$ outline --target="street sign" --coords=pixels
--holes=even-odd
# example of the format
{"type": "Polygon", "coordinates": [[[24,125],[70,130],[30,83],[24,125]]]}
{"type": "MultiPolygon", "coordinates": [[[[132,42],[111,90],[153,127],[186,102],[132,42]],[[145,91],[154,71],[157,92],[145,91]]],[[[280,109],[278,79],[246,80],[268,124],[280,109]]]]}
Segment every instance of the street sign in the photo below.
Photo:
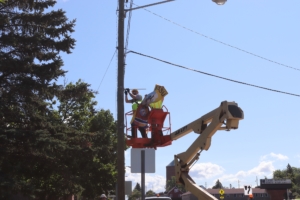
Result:
{"type": "Polygon", "coordinates": [[[142,167],[141,160],[141,151],[145,151],[145,173],[155,173],[155,149],[135,148],[131,148],[131,173],[141,173],[141,165],[142,167]]]}
{"type": "Polygon", "coordinates": [[[244,188],[244,195],[250,195],[251,194],[252,196],[252,186],[248,185],[245,185],[244,188]]]}
{"type": "Polygon", "coordinates": [[[222,188],[221,190],[220,188],[219,193],[221,196],[225,194],[225,192],[222,188]]]}
{"type": "Polygon", "coordinates": [[[220,199],[224,199],[224,196],[222,195],[221,194],[220,199]]]}

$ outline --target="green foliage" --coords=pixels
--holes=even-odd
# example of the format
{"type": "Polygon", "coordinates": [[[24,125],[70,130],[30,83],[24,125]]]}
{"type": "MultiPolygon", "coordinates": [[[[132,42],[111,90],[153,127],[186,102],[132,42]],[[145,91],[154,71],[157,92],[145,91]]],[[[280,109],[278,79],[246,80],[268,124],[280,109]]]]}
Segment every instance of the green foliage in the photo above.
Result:
{"type": "Polygon", "coordinates": [[[136,183],[136,186],[135,186],[134,190],[141,191],[141,187],[139,183],[136,183]]]}
{"type": "Polygon", "coordinates": [[[149,189],[146,193],[147,198],[148,197],[155,196],[156,194],[154,191],[150,190],[149,189]]]}
{"type": "Polygon", "coordinates": [[[222,183],[218,180],[217,179],[216,184],[211,188],[214,189],[222,189],[223,187],[222,183]]]}
{"type": "Polygon", "coordinates": [[[141,198],[141,192],[139,190],[135,189],[131,192],[133,193],[128,197],[128,200],[136,200],[141,198]]]}
{"type": "Polygon", "coordinates": [[[96,113],[94,107],[98,103],[92,100],[95,96],[96,92],[89,90],[90,85],[79,80],[74,86],[71,82],[65,87],[63,91],[61,91],[58,97],[60,104],[58,107],[58,111],[61,118],[63,122],[67,122],[68,126],[77,129],[75,130],[88,131],[86,125],[94,114],[96,113]]]}
{"type": "Polygon", "coordinates": [[[180,191],[185,192],[186,192],[186,191],[185,187],[181,184],[177,184],[176,181],[176,180],[175,176],[172,176],[170,180],[167,181],[166,190],[167,191],[171,190],[172,188],[176,186],[180,191]]]}
{"type": "Polygon", "coordinates": [[[75,20],[69,21],[62,10],[51,10],[57,1],[49,0],[15,0],[7,4],[0,4],[1,31],[0,40],[0,87],[1,91],[0,106],[0,199],[10,199],[13,194],[20,194],[31,199],[58,199],[72,194],[93,198],[101,194],[115,189],[117,171],[116,167],[117,149],[116,124],[111,113],[105,110],[95,111],[94,107],[97,103],[93,100],[95,92],[89,89],[90,85],[80,80],[74,84],[59,85],[55,82],[67,73],[62,69],[63,62],[59,55],[60,52],[71,53],[76,41],[70,36],[75,25],[75,20]]]}
{"type": "Polygon", "coordinates": [[[100,194],[103,193],[108,194],[110,191],[115,189],[117,176],[117,146],[116,123],[113,118],[113,115],[107,110],[100,110],[96,115],[92,117],[88,124],[89,134],[87,138],[86,143],[84,143],[85,147],[89,151],[90,158],[84,158],[82,157],[78,159],[83,164],[85,170],[80,172],[80,174],[82,177],[81,183],[85,189],[82,196],[88,197],[92,197],[100,192],[100,194]]]}
{"type": "Polygon", "coordinates": [[[63,62],[59,56],[60,52],[70,53],[76,41],[69,36],[73,31],[75,20],[69,22],[62,10],[52,11],[47,13],[43,11],[55,5],[55,1],[45,0],[41,1],[23,0],[16,0],[6,4],[0,5],[0,16],[1,20],[0,27],[1,32],[0,41],[0,86],[2,90],[0,109],[0,142],[1,146],[0,157],[0,163],[1,195],[8,196],[12,194],[21,193],[28,196],[60,196],[71,193],[80,193],[83,189],[73,181],[77,178],[69,173],[68,165],[63,160],[61,151],[69,151],[76,148],[76,144],[71,144],[67,139],[75,132],[57,121],[59,116],[50,108],[55,97],[64,88],[53,82],[66,74],[62,69],[63,62]]]}
{"type": "Polygon", "coordinates": [[[292,167],[288,164],[286,169],[282,170],[278,170],[274,171],[273,176],[276,179],[290,179],[292,182],[292,189],[291,187],[292,194],[294,198],[299,198],[300,196],[300,168],[298,168],[292,167]]]}

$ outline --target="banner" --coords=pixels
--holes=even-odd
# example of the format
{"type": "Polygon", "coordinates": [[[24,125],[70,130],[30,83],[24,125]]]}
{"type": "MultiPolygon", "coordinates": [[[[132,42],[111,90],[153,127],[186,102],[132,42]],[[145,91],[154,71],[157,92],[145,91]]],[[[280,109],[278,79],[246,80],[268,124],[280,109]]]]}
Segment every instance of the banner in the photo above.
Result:
{"type": "Polygon", "coordinates": [[[153,106],[153,103],[157,103],[158,102],[161,106],[162,104],[162,103],[164,99],[164,98],[168,93],[164,86],[161,86],[156,84],[153,92],[150,93],[146,95],[141,104],[144,105],[149,106],[151,103],[153,106]]]}

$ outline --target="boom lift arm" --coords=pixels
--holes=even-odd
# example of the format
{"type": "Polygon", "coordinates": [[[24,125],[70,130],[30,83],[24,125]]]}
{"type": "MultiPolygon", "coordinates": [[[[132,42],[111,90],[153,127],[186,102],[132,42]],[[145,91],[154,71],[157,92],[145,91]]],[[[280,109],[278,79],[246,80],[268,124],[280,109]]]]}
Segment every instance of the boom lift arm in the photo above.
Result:
{"type": "Polygon", "coordinates": [[[211,139],[215,132],[219,130],[229,130],[238,128],[239,120],[244,119],[244,114],[242,110],[235,102],[231,102],[223,101],[220,106],[216,109],[208,113],[200,118],[181,128],[170,134],[172,140],[176,140],[193,131],[196,133],[200,134],[196,140],[193,143],[186,151],[179,154],[175,155],[175,172],[176,182],[184,185],[187,191],[189,191],[193,194],[200,200],[218,200],[196,184],[193,180],[188,174],[191,167],[199,158],[201,151],[208,150],[211,144],[211,139]]]}

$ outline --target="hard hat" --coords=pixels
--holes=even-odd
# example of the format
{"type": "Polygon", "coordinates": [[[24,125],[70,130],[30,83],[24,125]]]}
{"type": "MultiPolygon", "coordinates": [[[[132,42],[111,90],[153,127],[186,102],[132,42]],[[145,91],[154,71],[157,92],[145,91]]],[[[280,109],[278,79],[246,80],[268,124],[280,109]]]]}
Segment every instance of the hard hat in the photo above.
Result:
{"type": "Polygon", "coordinates": [[[137,94],[135,98],[137,101],[142,101],[142,96],[138,94],[137,94]]]}
{"type": "Polygon", "coordinates": [[[102,198],[107,198],[105,194],[103,194],[99,197],[102,198]]]}
{"type": "Polygon", "coordinates": [[[132,92],[136,91],[138,94],[138,90],[136,89],[132,89],[132,92]]]}

